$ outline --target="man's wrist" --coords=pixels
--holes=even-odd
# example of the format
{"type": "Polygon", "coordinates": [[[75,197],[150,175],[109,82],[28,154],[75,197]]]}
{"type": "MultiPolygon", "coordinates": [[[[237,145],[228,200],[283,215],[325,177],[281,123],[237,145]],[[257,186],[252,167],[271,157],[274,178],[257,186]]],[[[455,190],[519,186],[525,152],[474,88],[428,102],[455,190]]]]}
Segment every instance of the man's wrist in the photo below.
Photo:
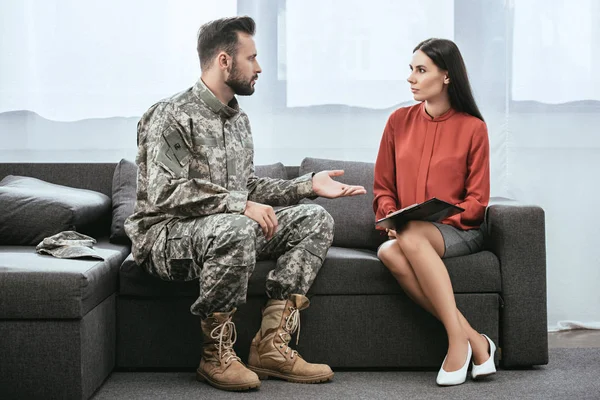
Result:
{"type": "Polygon", "coordinates": [[[300,198],[306,198],[313,199],[319,196],[314,192],[313,185],[313,181],[315,173],[311,172],[304,175],[298,179],[297,193],[300,198]]]}
{"type": "Polygon", "coordinates": [[[243,214],[247,206],[248,199],[248,192],[244,191],[231,191],[227,199],[227,211],[231,213],[239,214],[243,214]]]}

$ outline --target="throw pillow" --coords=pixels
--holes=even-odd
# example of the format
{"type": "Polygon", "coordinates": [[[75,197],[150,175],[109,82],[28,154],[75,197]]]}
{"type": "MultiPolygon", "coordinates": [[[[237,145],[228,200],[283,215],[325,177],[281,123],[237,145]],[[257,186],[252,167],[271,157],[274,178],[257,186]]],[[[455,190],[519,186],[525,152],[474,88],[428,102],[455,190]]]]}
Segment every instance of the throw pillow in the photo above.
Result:
{"type": "Polygon", "coordinates": [[[114,243],[129,244],[130,240],[125,233],[124,226],[125,221],[129,216],[133,214],[136,200],[137,180],[137,166],[134,162],[124,159],[122,159],[115,168],[112,187],[112,217],[110,241],[114,243]]]}
{"type": "Polygon", "coordinates": [[[75,230],[82,233],[91,233],[98,232],[103,218],[109,213],[111,201],[106,195],[94,191],[69,187],[50,183],[35,178],[9,175],[0,181],[0,244],[7,245],[37,245],[45,238],[60,232],[70,230],[75,230]]]}

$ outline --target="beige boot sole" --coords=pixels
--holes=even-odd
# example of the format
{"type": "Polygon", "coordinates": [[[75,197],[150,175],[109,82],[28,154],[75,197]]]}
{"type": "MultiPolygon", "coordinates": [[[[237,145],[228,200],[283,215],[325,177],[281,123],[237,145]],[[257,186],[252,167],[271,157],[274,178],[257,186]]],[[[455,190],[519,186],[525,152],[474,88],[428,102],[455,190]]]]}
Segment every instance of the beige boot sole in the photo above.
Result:
{"type": "Polygon", "coordinates": [[[332,379],[334,375],[333,372],[321,375],[311,376],[308,377],[304,376],[299,376],[287,374],[282,373],[277,371],[266,369],[250,366],[247,368],[256,373],[261,380],[265,380],[273,377],[288,381],[290,382],[311,384],[316,383],[326,382],[332,379]]]}
{"type": "Polygon", "coordinates": [[[196,379],[201,382],[205,382],[214,387],[221,390],[230,391],[245,391],[253,389],[258,389],[261,385],[260,380],[255,382],[249,382],[241,384],[223,384],[218,382],[211,379],[207,376],[201,371],[197,370],[196,373],[196,379]]]}

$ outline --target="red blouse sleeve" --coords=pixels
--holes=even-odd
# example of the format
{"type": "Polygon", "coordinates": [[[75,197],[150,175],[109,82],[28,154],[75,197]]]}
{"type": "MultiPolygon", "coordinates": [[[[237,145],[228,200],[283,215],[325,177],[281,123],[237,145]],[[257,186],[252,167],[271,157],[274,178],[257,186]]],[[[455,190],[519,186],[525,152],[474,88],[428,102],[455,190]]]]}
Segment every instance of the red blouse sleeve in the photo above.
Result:
{"type": "Polygon", "coordinates": [[[464,212],[453,216],[447,219],[450,224],[463,229],[468,228],[477,228],[482,222],[484,218],[485,210],[489,202],[490,192],[490,161],[488,132],[485,123],[481,123],[483,124],[475,131],[471,141],[467,162],[467,177],[465,183],[465,200],[457,205],[465,209],[464,212]]]}
{"type": "Polygon", "coordinates": [[[381,141],[374,169],[374,193],[373,208],[376,215],[376,220],[380,219],[386,216],[389,212],[394,211],[398,208],[398,196],[396,184],[395,149],[395,143],[393,123],[393,113],[389,118],[385,127],[381,141]]]}

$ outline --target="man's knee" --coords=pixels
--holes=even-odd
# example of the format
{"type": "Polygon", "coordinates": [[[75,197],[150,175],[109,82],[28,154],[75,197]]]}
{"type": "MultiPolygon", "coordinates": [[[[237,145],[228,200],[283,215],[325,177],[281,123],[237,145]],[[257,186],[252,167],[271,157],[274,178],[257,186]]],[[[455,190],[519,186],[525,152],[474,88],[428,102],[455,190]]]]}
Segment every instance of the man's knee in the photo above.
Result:
{"type": "Polygon", "coordinates": [[[295,222],[299,222],[303,225],[308,227],[308,229],[314,230],[316,229],[329,231],[333,232],[334,226],[334,222],[333,218],[322,206],[315,204],[305,204],[297,206],[297,217],[295,222]]]}
{"type": "Polygon", "coordinates": [[[216,254],[228,254],[233,256],[235,254],[246,254],[250,257],[255,257],[256,233],[255,222],[246,216],[235,214],[224,214],[215,221],[208,236],[209,239],[207,244],[208,250],[216,254]]]}

